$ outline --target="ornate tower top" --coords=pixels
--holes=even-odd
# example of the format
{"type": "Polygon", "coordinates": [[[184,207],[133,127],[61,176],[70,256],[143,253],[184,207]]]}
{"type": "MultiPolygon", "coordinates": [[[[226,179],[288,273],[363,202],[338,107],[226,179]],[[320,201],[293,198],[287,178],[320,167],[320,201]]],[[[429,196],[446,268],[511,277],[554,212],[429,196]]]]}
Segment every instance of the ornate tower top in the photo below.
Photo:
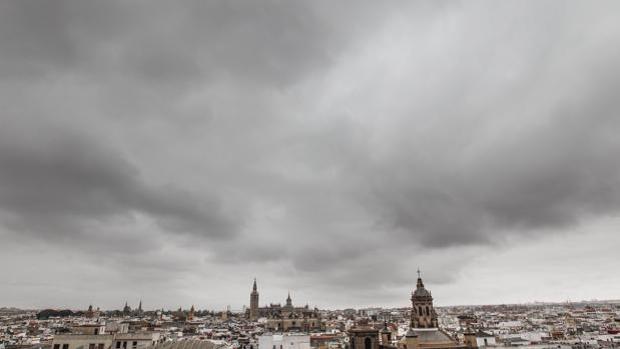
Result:
{"type": "Polygon", "coordinates": [[[427,289],[426,291],[425,286],[421,277],[419,268],[417,269],[418,277],[416,285],[416,290],[412,293],[412,298],[431,298],[432,301],[432,298],[431,294],[427,289]]]}
{"type": "Polygon", "coordinates": [[[254,278],[252,291],[255,292],[257,292],[257,285],[256,278],[254,278]]]}

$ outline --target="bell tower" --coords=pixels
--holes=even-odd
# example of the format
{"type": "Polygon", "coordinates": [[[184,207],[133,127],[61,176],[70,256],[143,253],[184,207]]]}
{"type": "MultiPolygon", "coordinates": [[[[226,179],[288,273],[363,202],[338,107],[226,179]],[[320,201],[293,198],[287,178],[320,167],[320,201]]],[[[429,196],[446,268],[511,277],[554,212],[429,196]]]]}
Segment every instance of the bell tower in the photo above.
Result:
{"type": "Polygon", "coordinates": [[[286,299],[286,303],[285,307],[289,308],[293,308],[292,301],[290,294],[290,291],[289,291],[286,299]]]}
{"type": "Polygon", "coordinates": [[[413,328],[437,328],[438,324],[437,315],[433,306],[433,299],[431,294],[428,290],[427,291],[421,278],[420,270],[418,268],[418,277],[416,286],[416,290],[412,294],[411,299],[412,303],[410,327],[413,328]]]}
{"type": "Polygon", "coordinates": [[[257,290],[257,286],[256,279],[254,279],[252,291],[250,295],[250,308],[249,319],[252,321],[256,321],[258,318],[258,312],[259,294],[257,290]]]}

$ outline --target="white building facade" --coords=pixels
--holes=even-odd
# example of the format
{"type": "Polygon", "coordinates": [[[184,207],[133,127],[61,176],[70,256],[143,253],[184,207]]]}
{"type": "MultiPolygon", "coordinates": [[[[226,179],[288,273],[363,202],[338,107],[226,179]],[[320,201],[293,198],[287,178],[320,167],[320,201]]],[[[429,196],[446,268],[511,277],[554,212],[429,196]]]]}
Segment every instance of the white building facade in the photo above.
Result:
{"type": "Polygon", "coordinates": [[[258,342],[258,349],[310,349],[310,335],[292,334],[267,334],[259,337],[258,342]]]}

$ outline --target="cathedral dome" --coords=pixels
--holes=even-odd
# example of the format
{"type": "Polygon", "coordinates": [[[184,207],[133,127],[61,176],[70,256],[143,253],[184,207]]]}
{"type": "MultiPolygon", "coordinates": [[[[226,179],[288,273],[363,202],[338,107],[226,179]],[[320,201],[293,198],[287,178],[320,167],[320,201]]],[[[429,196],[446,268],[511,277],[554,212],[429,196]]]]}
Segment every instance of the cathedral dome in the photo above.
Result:
{"type": "Polygon", "coordinates": [[[429,291],[422,287],[423,288],[418,288],[414,291],[413,296],[416,297],[431,297],[431,295],[429,291]]]}
{"type": "Polygon", "coordinates": [[[420,271],[418,269],[418,276],[416,288],[417,289],[413,292],[412,296],[416,298],[432,298],[431,293],[425,288],[424,284],[420,275],[420,271]]]}

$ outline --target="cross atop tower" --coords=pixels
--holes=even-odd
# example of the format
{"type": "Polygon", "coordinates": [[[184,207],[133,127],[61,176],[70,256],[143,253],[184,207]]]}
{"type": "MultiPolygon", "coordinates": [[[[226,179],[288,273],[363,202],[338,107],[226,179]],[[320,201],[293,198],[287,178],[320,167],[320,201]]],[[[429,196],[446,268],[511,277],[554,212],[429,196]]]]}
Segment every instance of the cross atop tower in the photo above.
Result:
{"type": "Polygon", "coordinates": [[[421,272],[419,266],[417,270],[418,278],[421,278],[421,272]]]}

